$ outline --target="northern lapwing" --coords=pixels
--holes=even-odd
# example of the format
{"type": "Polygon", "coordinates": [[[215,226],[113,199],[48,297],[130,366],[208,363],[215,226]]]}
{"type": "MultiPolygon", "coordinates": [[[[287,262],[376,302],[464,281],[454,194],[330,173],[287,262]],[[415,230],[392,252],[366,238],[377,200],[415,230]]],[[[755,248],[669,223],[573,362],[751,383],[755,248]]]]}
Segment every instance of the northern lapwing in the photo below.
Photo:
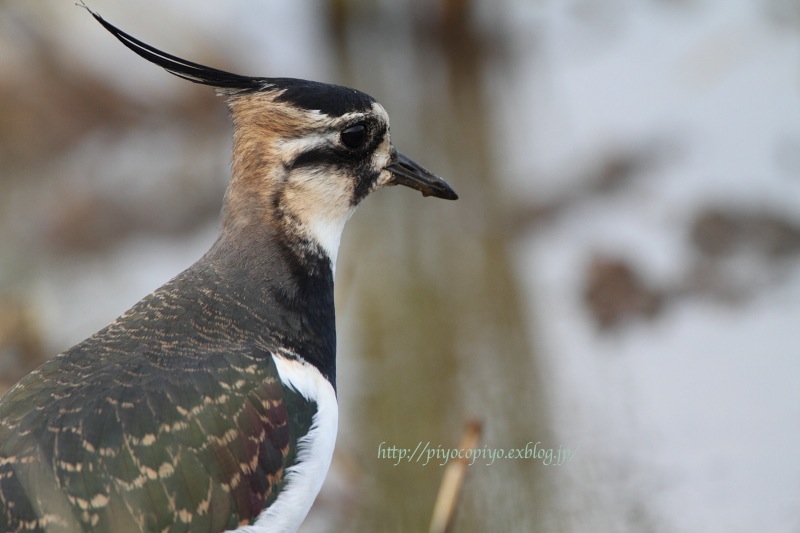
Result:
{"type": "Polygon", "coordinates": [[[146,297],[105,328],[31,372],[0,399],[0,531],[75,532],[280,532],[297,531],[323,483],[331,460],[338,425],[333,279],[342,228],[358,204],[370,193],[385,186],[404,185],[430,196],[453,200],[458,196],[446,182],[395,150],[390,140],[388,113],[373,98],[354,89],[299,79],[243,76],[208,67],[167,54],[123,32],[90,10],[95,19],[132,51],[176,76],[214,87],[227,98],[234,124],[232,178],[224,199],[219,238],[198,262],[146,297]]]}

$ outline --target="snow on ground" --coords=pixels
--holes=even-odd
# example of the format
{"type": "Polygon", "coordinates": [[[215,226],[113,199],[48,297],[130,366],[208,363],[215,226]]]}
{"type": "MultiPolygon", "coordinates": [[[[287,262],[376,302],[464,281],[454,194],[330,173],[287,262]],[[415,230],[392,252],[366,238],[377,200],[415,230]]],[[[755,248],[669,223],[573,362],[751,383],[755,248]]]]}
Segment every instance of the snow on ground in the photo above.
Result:
{"type": "MultiPolygon", "coordinates": [[[[565,508],[577,514],[578,531],[597,524],[598,515],[623,530],[633,511],[642,511],[658,531],[796,531],[800,524],[800,458],[800,358],[797,329],[800,319],[800,262],[784,262],[771,283],[736,305],[691,295],[674,301],[652,321],[639,321],[610,333],[597,332],[582,301],[584,265],[599,252],[623,257],[635,264],[647,278],[669,286],[686,273],[693,256],[687,241],[688,222],[703,206],[720,205],[778,212],[796,221],[800,218],[800,177],[797,166],[783,164],[800,146],[800,30],[771,21],[762,2],[708,1],[669,6],[669,2],[609,3],[622,9],[602,14],[607,33],[603,39],[576,24],[564,6],[577,3],[553,2],[531,15],[546,20],[541,40],[545,65],[515,74],[512,100],[531,99],[526,109],[506,109],[508,117],[523,115],[533,126],[524,140],[508,135],[507,165],[518,180],[510,185],[515,196],[548,197],[569,184],[553,182],[554,171],[585,155],[650,139],[678,138],[677,150],[668,164],[655,169],[623,191],[591,200],[523,238],[517,258],[537,325],[533,338],[549,367],[557,429],[564,446],[577,446],[583,456],[563,488],[565,508]],[[595,499],[604,510],[588,512],[586,502],[595,499]],[[640,502],[626,507],[617,505],[625,500],[640,502]]],[[[759,263],[741,268],[755,272],[773,266],[759,263]]]]}

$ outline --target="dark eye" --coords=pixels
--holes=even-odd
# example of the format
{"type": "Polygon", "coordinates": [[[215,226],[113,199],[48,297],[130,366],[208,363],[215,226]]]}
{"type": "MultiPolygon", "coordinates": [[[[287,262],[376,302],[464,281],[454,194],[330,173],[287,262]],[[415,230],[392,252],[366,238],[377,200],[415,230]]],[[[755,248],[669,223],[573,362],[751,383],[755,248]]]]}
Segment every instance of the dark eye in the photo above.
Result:
{"type": "Polygon", "coordinates": [[[367,127],[362,122],[344,129],[341,133],[341,141],[347,148],[354,149],[361,147],[367,141],[367,127]]]}

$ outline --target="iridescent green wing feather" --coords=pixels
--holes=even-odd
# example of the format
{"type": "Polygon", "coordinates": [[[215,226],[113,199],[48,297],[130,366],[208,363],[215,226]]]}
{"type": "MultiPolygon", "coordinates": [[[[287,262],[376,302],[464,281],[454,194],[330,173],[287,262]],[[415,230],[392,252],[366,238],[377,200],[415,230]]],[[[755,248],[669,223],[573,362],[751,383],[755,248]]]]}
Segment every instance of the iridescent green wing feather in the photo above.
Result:
{"type": "Polygon", "coordinates": [[[106,354],[102,361],[88,353],[66,353],[24,379],[0,401],[0,531],[160,531],[224,531],[251,522],[278,496],[287,467],[294,463],[294,443],[307,432],[317,405],[281,385],[270,353],[243,348],[199,356],[133,357],[128,354],[106,354]],[[290,418],[287,405],[296,410],[290,418]]]}

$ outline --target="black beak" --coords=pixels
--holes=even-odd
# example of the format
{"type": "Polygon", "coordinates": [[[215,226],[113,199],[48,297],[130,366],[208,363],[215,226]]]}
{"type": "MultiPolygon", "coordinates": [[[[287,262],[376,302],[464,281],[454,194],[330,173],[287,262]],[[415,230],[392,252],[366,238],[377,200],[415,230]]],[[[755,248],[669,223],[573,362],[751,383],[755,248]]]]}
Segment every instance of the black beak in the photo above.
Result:
{"type": "Polygon", "coordinates": [[[412,160],[393,149],[390,163],[384,168],[390,171],[393,177],[388,185],[403,185],[420,191],[425,196],[432,196],[444,199],[452,200],[456,200],[458,196],[451,186],[445,182],[441,177],[436,176],[412,160]]]}

